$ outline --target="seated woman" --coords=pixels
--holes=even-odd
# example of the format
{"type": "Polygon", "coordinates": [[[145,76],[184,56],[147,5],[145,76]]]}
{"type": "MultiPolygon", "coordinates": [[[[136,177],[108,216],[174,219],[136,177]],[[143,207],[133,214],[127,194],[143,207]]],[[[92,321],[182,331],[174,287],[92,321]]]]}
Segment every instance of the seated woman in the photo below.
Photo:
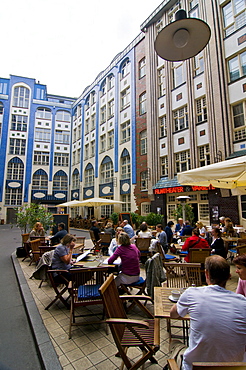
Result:
{"type": "Polygon", "coordinates": [[[221,256],[224,258],[226,258],[227,254],[224,244],[224,242],[222,238],[221,237],[221,232],[219,228],[215,228],[213,229],[212,229],[211,233],[213,237],[213,240],[210,246],[212,249],[212,254],[216,254],[221,256]]]}
{"type": "Polygon", "coordinates": [[[41,222],[36,222],[33,228],[30,233],[29,238],[34,237],[44,237],[45,235],[45,231],[41,222]]]}
{"type": "MultiPolygon", "coordinates": [[[[183,246],[182,247],[182,251],[189,251],[189,249],[194,248],[210,248],[208,243],[207,240],[204,239],[199,237],[200,233],[199,230],[196,228],[192,230],[192,236],[188,238],[187,238],[183,246]]],[[[188,255],[183,259],[187,262],[189,262],[189,252],[188,255]]]]}
{"type": "Polygon", "coordinates": [[[206,238],[206,228],[201,221],[197,221],[196,226],[199,230],[200,234],[201,239],[202,238],[206,238]]]}
{"type": "Polygon", "coordinates": [[[140,229],[137,235],[138,237],[145,238],[150,238],[152,237],[152,233],[148,230],[148,226],[146,222],[145,224],[144,222],[140,225],[140,229]]]}
{"type": "Polygon", "coordinates": [[[236,293],[246,296],[246,254],[243,254],[238,256],[233,259],[233,263],[235,264],[236,268],[236,272],[239,276],[239,279],[236,291],[236,293]]]}
{"type": "Polygon", "coordinates": [[[108,264],[112,264],[119,256],[121,259],[121,271],[115,280],[117,287],[118,287],[122,284],[130,284],[138,281],[140,273],[140,252],[134,244],[130,244],[130,239],[127,233],[123,232],[119,236],[119,242],[120,246],[116,249],[114,253],[108,260],[108,264]]]}
{"type": "MultiPolygon", "coordinates": [[[[72,257],[73,249],[75,245],[76,238],[72,235],[70,234],[66,234],[61,241],[61,244],[60,244],[55,248],[53,257],[52,259],[52,263],[51,268],[57,270],[67,270],[67,272],[63,272],[62,274],[67,280],[71,280],[71,275],[69,271],[72,266],[72,257]]],[[[64,285],[64,280],[56,273],[54,273],[54,279],[56,283],[63,283],[64,285]]]]}
{"type": "Polygon", "coordinates": [[[113,227],[113,223],[111,222],[107,222],[107,223],[104,229],[104,232],[111,235],[112,239],[115,235],[115,229],[113,227]]]}
{"type": "Polygon", "coordinates": [[[124,231],[122,227],[117,227],[116,231],[115,238],[112,239],[108,249],[108,252],[109,256],[112,256],[115,250],[118,248],[119,244],[118,240],[119,236],[119,234],[123,232],[124,231]]]}

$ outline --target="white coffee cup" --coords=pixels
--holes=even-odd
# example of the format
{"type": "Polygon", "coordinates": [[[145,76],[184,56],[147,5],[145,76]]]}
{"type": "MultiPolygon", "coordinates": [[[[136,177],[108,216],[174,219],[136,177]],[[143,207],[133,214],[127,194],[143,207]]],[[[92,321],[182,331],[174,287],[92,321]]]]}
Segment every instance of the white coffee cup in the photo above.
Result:
{"type": "Polygon", "coordinates": [[[171,295],[174,301],[178,301],[179,298],[181,294],[182,293],[178,290],[173,290],[172,292],[171,290],[171,295]]]}

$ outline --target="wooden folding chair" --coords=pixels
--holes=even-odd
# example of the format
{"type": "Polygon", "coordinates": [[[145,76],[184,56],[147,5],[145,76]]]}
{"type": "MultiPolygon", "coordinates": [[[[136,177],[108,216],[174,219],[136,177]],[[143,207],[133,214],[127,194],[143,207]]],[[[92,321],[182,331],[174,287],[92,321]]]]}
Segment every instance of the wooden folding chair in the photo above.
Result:
{"type": "Polygon", "coordinates": [[[70,296],[68,295],[66,299],[63,297],[64,293],[68,291],[68,286],[69,282],[63,274],[69,272],[66,270],[56,270],[52,269],[47,271],[47,274],[49,278],[51,285],[54,290],[56,295],[55,297],[49,305],[45,307],[45,310],[48,310],[55,302],[59,300],[63,303],[66,308],[69,308],[70,306],[67,302],[70,296]],[[62,283],[57,283],[55,279],[54,274],[59,275],[59,280],[62,282],[64,281],[63,285],[62,283]]]}
{"type": "Polygon", "coordinates": [[[237,254],[239,255],[246,254],[246,243],[245,245],[241,245],[236,247],[237,254]]]}
{"type": "Polygon", "coordinates": [[[30,233],[26,233],[21,235],[22,237],[22,246],[24,247],[26,254],[26,255],[22,260],[22,262],[25,261],[26,258],[30,258],[30,259],[32,258],[30,253],[30,249],[29,238],[30,233]]]}
{"type": "Polygon", "coordinates": [[[169,262],[165,262],[164,265],[165,270],[166,268],[167,287],[176,288],[186,288],[195,284],[196,286],[200,286],[202,285],[201,274],[201,263],[181,263],[169,262]]]}
{"type": "Polygon", "coordinates": [[[93,248],[94,252],[99,252],[101,248],[100,243],[100,241],[97,241],[95,237],[94,232],[91,230],[89,230],[90,237],[94,247],[93,248]]]}
{"type": "Polygon", "coordinates": [[[118,294],[113,274],[111,274],[99,289],[101,294],[107,318],[106,322],[109,324],[115,343],[118,349],[118,354],[116,355],[122,358],[122,370],[124,365],[129,369],[137,369],[141,366],[149,359],[152,363],[157,363],[156,359],[153,357],[160,347],[160,324],[159,319],[137,320],[132,320],[127,318],[121,299],[118,294]],[[131,359],[127,355],[127,350],[132,347],[137,347],[142,351],[142,355],[140,358],[136,359],[134,365],[131,359]]]}
{"type": "Polygon", "coordinates": [[[70,270],[71,276],[71,281],[69,285],[69,289],[71,297],[70,317],[69,334],[69,338],[71,338],[71,332],[72,326],[97,323],[104,322],[103,319],[95,321],[84,321],[75,322],[78,317],[82,317],[95,316],[95,313],[85,314],[79,314],[74,311],[79,307],[84,307],[94,305],[102,304],[102,299],[98,290],[104,281],[105,281],[108,270],[108,267],[96,267],[94,268],[84,268],[74,269],[76,268],[70,270]]]}
{"type": "Polygon", "coordinates": [[[144,238],[138,237],[135,239],[135,243],[141,254],[141,261],[145,259],[146,260],[149,255],[150,257],[150,253],[149,249],[151,241],[151,238],[144,238]]]}
{"type": "Polygon", "coordinates": [[[101,233],[99,234],[100,240],[98,242],[100,245],[100,249],[102,250],[103,254],[107,254],[108,253],[108,249],[111,242],[112,238],[111,234],[105,233],[101,233]],[[104,253],[105,252],[107,253],[104,253]]]}
{"type": "Polygon", "coordinates": [[[40,239],[34,239],[36,240],[31,240],[29,243],[30,248],[31,252],[31,260],[29,264],[30,265],[34,262],[36,263],[39,259],[41,255],[40,249],[41,243],[40,239]]]}
{"type": "MultiPolygon", "coordinates": [[[[164,268],[166,269],[167,287],[171,288],[180,289],[190,287],[193,283],[197,286],[202,286],[201,269],[201,263],[182,263],[168,262],[170,263],[164,262],[164,268]]],[[[171,328],[182,328],[182,334],[181,338],[183,338],[184,342],[188,342],[189,322],[188,320],[182,321],[182,326],[175,325],[171,325],[171,319],[166,319],[167,325],[167,332],[168,330],[170,340],[173,338],[180,338],[179,335],[172,335],[171,328]]]]}

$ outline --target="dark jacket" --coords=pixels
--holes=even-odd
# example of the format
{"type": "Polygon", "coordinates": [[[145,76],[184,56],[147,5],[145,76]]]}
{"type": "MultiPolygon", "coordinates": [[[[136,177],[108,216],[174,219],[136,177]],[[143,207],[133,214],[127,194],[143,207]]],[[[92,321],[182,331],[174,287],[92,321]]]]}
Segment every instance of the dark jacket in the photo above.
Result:
{"type": "Polygon", "coordinates": [[[214,254],[222,256],[224,258],[226,258],[227,255],[226,250],[224,244],[224,242],[222,238],[218,238],[214,240],[215,241],[211,243],[211,248],[215,250],[215,251],[211,253],[214,254]]]}

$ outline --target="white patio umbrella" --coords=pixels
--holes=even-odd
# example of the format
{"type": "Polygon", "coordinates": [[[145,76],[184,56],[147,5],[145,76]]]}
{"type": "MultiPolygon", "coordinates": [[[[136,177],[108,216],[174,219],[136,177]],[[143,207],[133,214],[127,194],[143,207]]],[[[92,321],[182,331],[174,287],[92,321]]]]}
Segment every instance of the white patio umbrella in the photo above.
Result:
{"type": "Polygon", "coordinates": [[[76,204],[75,202],[69,207],[81,207],[85,206],[90,207],[97,207],[105,205],[121,204],[125,202],[104,198],[91,198],[81,201],[76,201],[76,204]]]}
{"type": "Polygon", "coordinates": [[[246,156],[239,157],[198,168],[183,172],[178,175],[178,180],[181,185],[206,186],[211,185],[218,188],[232,189],[232,194],[246,194],[246,156]]]}
{"type": "Polygon", "coordinates": [[[71,201],[65,202],[56,206],[57,207],[74,207],[72,206],[76,207],[76,203],[78,202],[77,200],[73,200],[71,201]]]}

